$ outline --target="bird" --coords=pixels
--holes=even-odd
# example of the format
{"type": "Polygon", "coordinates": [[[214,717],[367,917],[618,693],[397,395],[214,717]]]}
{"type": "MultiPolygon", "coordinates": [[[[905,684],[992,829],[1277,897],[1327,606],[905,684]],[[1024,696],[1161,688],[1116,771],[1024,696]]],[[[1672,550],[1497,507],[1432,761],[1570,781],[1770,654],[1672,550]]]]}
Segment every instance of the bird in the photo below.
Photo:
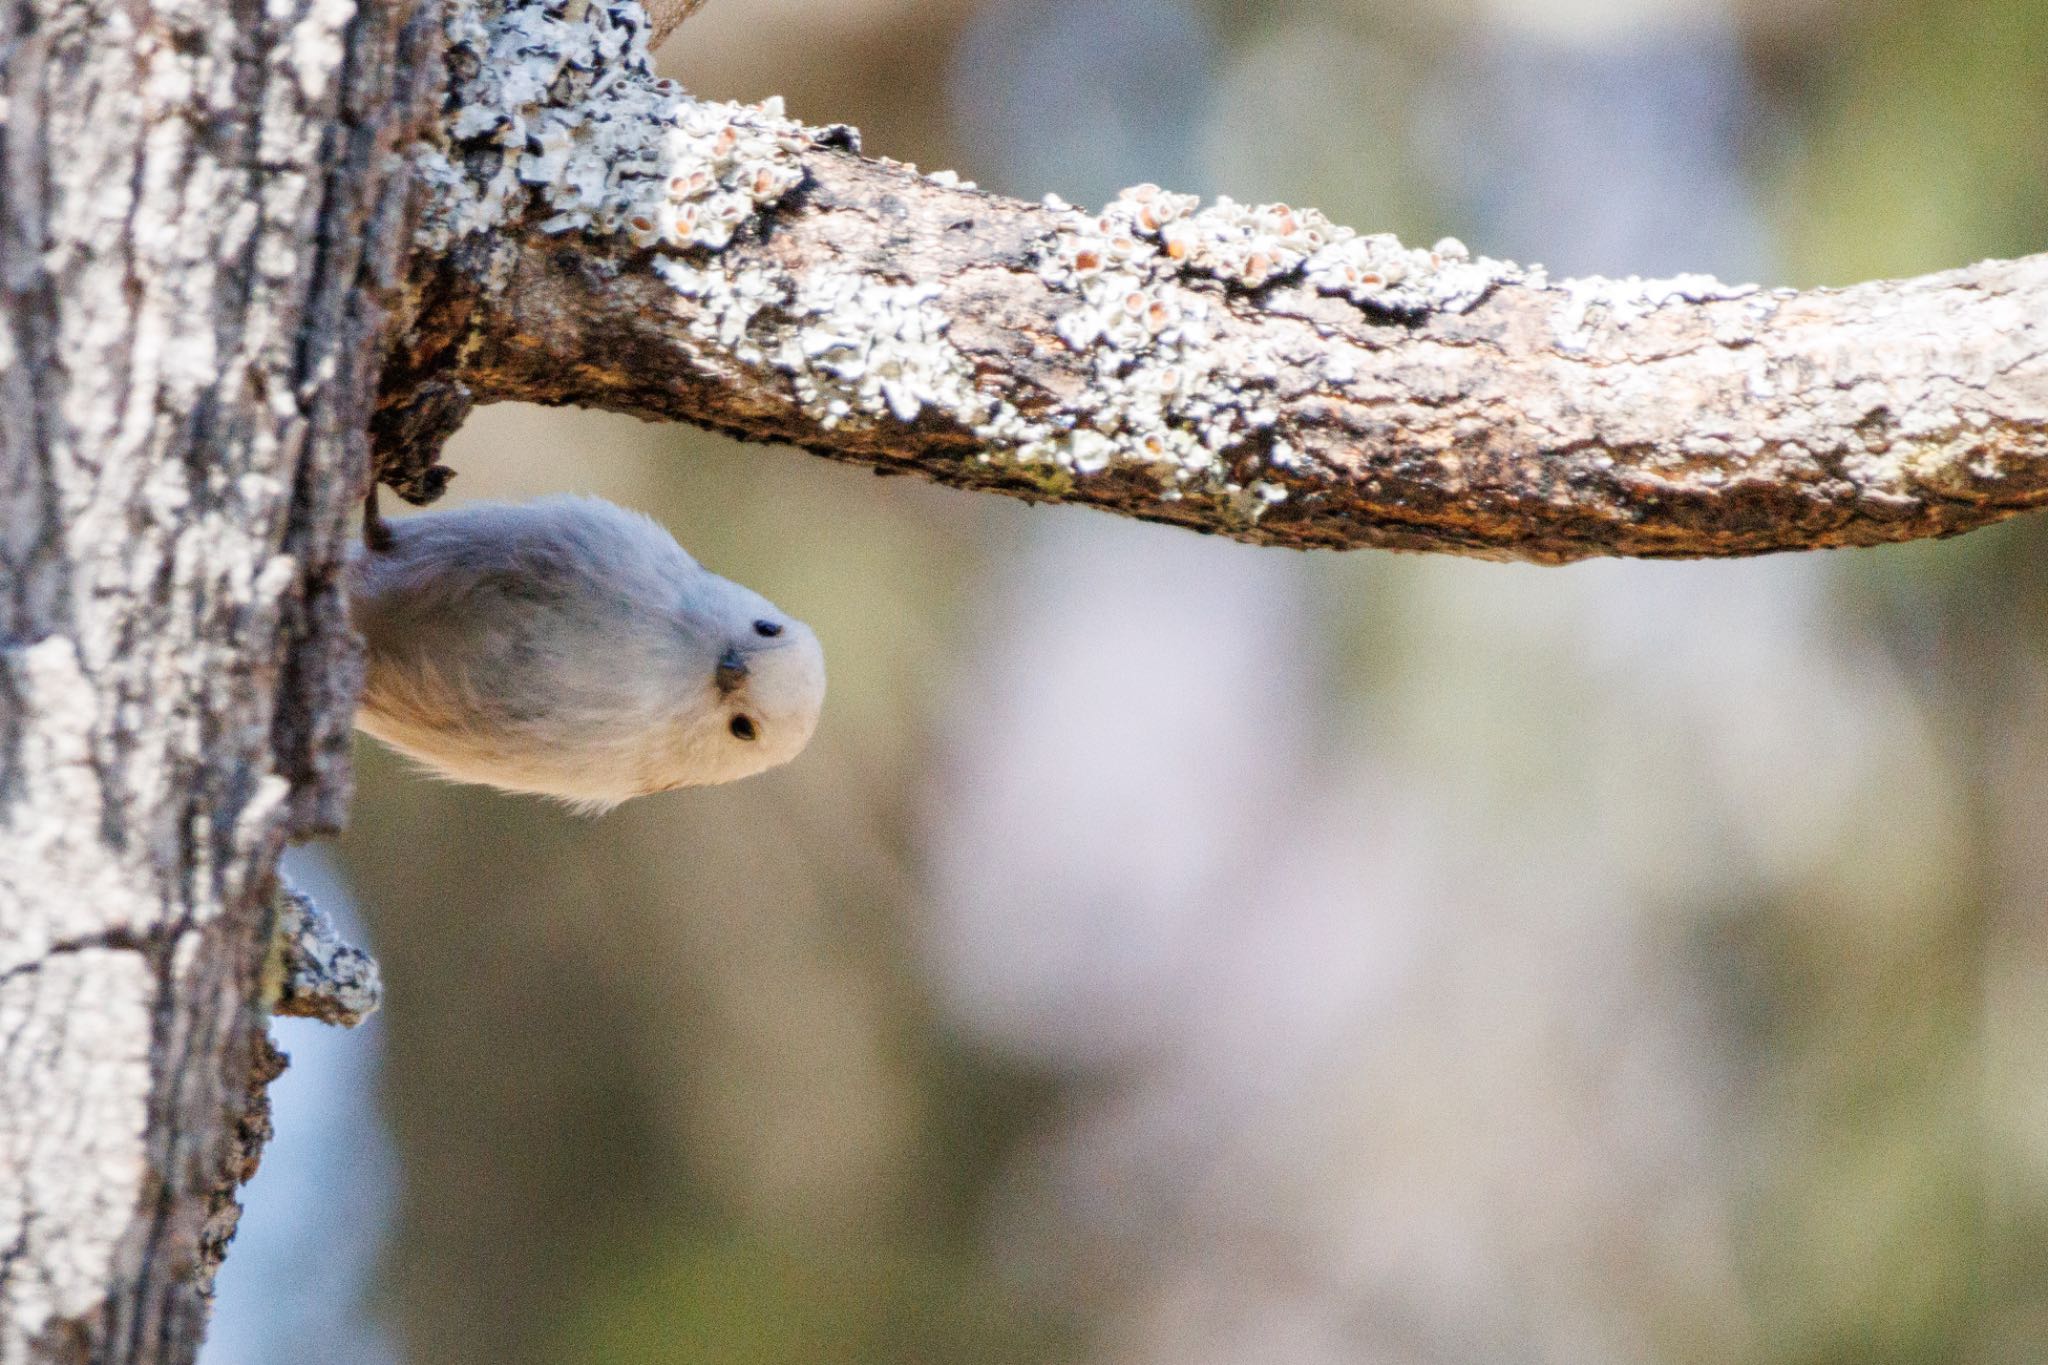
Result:
{"type": "Polygon", "coordinates": [[[586,813],[600,813],[638,795],[735,781],[787,762],[804,750],[818,724],[827,683],[822,648],[814,631],[756,592],[704,569],[658,521],[597,497],[559,494],[523,503],[482,502],[385,521],[372,510],[347,572],[351,619],[365,641],[365,679],[356,715],[356,727],[444,779],[551,797],[586,813]]]}

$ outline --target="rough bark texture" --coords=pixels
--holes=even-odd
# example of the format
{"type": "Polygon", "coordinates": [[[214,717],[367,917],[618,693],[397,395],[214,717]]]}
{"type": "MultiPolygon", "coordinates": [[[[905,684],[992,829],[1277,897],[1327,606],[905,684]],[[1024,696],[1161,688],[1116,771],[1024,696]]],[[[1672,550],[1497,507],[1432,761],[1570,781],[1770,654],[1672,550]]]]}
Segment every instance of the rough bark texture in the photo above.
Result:
{"type": "Polygon", "coordinates": [[[2048,501],[2048,255],[1848,290],[1766,291],[1693,276],[1667,281],[1550,280],[1542,271],[1350,233],[1306,209],[1214,205],[1139,186],[1098,214],[1001,198],[848,150],[848,130],[803,128],[769,108],[695,103],[647,70],[637,6],[507,0],[452,36],[458,73],[436,145],[419,162],[432,197],[413,277],[411,323],[388,378],[386,423],[430,438],[383,443],[386,475],[409,497],[438,492],[430,433],[475,401],[571,402],[684,421],[954,484],[1099,507],[1272,545],[1418,549],[1553,562],[1598,555],[1726,556],[1952,535],[2048,501]]]}
{"type": "MultiPolygon", "coordinates": [[[[1717,557],[1953,535],[2048,502],[2048,255],[1855,289],[1636,304],[1638,292],[1593,281],[1499,285],[1472,311],[1390,319],[1292,283],[1245,295],[1193,278],[1174,287],[1212,299],[1223,354],[1272,353],[1284,360],[1244,386],[1270,404],[1273,420],[1217,450],[1216,475],[1191,484],[1127,449],[1170,431],[1120,422],[1117,452],[1095,470],[1062,460],[996,460],[963,414],[925,405],[907,422],[888,414],[828,426],[806,411],[795,379],[704,344],[705,304],[678,295],[640,252],[563,243],[529,232],[476,307],[462,377],[476,398],[579,403],[686,421],[950,483],[1072,502],[1274,545],[1419,549],[1554,562],[1600,555],[1717,557]]],[[[823,150],[807,157],[808,194],[781,231],[730,249],[718,268],[799,276],[824,269],[933,281],[948,336],[978,377],[978,390],[1025,412],[1053,408],[1096,381],[1096,357],[1063,344],[1056,327],[1072,301],[1042,282],[1031,263],[1055,228],[1044,210],[942,188],[918,190],[903,172],[823,150]]],[[[801,319],[761,319],[756,329],[803,327],[801,319]]]]}
{"type": "MultiPolygon", "coordinates": [[[[1672,302],[1620,322],[1582,317],[1573,289],[1506,284],[1469,314],[1386,320],[1291,286],[1249,300],[1218,296],[1233,350],[1264,348],[1295,359],[1260,385],[1271,395],[1277,422],[1220,450],[1221,477],[1193,490],[1124,455],[1093,471],[990,460],[970,425],[945,412],[826,428],[807,414],[787,377],[734,362],[696,339],[692,305],[622,253],[581,252],[532,234],[483,308],[463,376],[476,396],[574,402],[681,420],[960,485],[1075,502],[1271,545],[1399,548],[1556,563],[1600,555],[1741,555],[1951,535],[2048,503],[2048,326],[2048,256],[1833,293],[1672,302]],[[1271,438],[1288,441],[1297,458],[1278,468],[1271,438]],[[1329,378],[1330,356],[1341,356],[1355,379],[1329,378]]],[[[941,213],[891,224],[889,174],[821,152],[800,224],[751,250],[790,273],[828,262],[940,281],[949,334],[989,388],[1027,412],[1092,383],[1091,363],[1058,340],[1060,302],[1021,260],[1047,227],[1029,207],[955,207],[989,237],[948,240],[941,213]]]]}
{"type": "Polygon", "coordinates": [[[268,1130],[262,1087],[278,1070],[255,995],[270,931],[269,895],[278,849],[293,835],[339,822],[358,656],[336,580],[349,510],[367,478],[366,429],[382,310],[406,236],[396,120],[415,107],[394,59],[409,5],[293,0],[265,5],[199,0],[8,0],[0,5],[0,725],[0,1361],[189,1362],[200,1337],[213,1270],[237,1213],[232,1197],[268,1130]]]}

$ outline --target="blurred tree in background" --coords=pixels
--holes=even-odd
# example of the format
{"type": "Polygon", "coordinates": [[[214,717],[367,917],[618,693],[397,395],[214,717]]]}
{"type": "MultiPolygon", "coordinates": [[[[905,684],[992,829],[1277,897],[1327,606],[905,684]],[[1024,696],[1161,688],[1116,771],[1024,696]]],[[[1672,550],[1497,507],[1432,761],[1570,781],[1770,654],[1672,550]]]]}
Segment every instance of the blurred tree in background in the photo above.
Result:
{"type": "MultiPolygon", "coordinates": [[[[2038,517],[1941,545],[1704,566],[1600,563],[1559,570],[1373,556],[1284,556],[1066,510],[1036,510],[598,414],[484,410],[448,452],[462,498],[587,489],[654,513],[709,566],[758,588],[817,626],[834,676],[824,728],[801,762],[741,785],[642,800],[602,820],[416,778],[368,743],[345,856],[388,980],[381,1095],[404,1175],[373,1312],[416,1362],[1159,1362],[1768,1362],[2036,1361],[2048,1332],[2048,527],[2038,517]]],[[[797,116],[861,125],[869,151],[959,170],[997,191],[1098,201],[1134,180],[1318,205],[1345,222],[1606,275],[1698,269],[1795,285],[1911,273],[2039,248],[2048,231],[2048,8],[2023,0],[1480,0],[1430,7],[1379,0],[717,0],[669,45],[669,72],[708,97],[787,96],[797,116]]]]}

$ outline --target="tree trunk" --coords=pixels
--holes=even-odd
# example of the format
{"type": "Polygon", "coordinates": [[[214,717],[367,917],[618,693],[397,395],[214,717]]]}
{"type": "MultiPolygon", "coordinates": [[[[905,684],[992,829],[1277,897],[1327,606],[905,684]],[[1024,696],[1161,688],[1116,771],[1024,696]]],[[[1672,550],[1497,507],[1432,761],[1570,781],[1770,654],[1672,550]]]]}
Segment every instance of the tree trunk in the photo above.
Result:
{"type": "Polygon", "coordinates": [[[339,822],[357,655],[337,583],[349,506],[366,484],[366,428],[383,297],[401,266],[405,184],[393,149],[438,25],[408,22],[410,7],[331,0],[8,0],[0,5],[0,734],[0,1361],[189,1362],[200,1340],[213,1270],[238,1212],[231,1196],[268,1131],[263,1086],[277,1068],[257,998],[276,855],[289,838],[339,822]]]}

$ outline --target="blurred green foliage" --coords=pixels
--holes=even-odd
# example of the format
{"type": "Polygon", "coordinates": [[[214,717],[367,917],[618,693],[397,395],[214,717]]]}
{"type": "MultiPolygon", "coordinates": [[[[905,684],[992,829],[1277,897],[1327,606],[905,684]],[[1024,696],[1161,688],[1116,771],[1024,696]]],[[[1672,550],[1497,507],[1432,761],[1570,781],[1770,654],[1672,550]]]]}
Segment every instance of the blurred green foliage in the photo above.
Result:
{"type": "Polygon", "coordinates": [[[2026,255],[2048,244],[2048,178],[2040,173],[2048,137],[2048,9],[2031,0],[1876,0],[1839,8],[1834,23],[1809,33],[1799,61],[1808,83],[1795,89],[1784,146],[1762,150],[1778,162],[1772,180],[1792,284],[1843,283],[1946,269],[1981,258],[2026,255]]]}
{"type": "Polygon", "coordinates": [[[989,1268],[964,1258],[917,1255],[901,1247],[790,1248],[749,1241],[743,1235],[647,1249],[623,1259],[617,1273],[601,1270],[588,1299],[587,1316],[567,1323],[553,1357],[609,1365],[846,1365],[885,1360],[910,1365],[945,1365],[968,1360],[994,1365],[1042,1360],[1053,1346],[1047,1326],[1036,1314],[993,1287],[989,1268]]]}

